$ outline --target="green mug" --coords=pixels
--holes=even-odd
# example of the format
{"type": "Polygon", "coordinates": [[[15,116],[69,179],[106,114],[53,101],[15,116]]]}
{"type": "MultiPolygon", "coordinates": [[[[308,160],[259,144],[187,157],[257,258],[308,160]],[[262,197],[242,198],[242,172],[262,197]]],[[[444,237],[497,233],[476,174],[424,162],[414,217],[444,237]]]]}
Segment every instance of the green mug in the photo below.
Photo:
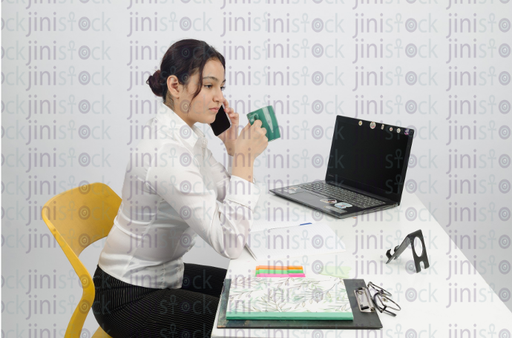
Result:
{"type": "Polygon", "coordinates": [[[265,128],[267,132],[266,136],[270,142],[271,141],[277,139],[281,137],[276,117],[272,106],[267,106],[254,111],[249,113],[247,116],[250,123],[253,124],[255,120],[260,120],[262,123],[262,128],[265,128]]]}

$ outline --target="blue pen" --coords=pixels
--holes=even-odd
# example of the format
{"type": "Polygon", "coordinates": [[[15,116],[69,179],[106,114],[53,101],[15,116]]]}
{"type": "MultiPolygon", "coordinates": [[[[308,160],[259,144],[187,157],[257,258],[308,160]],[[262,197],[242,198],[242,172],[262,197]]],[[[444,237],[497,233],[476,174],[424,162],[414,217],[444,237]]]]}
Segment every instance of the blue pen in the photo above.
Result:
{"type": "Polygon", "coordinates": [[[313,224],[311,223],[304,223],[302,224],[298,225],[300,226],[313,224]]]}

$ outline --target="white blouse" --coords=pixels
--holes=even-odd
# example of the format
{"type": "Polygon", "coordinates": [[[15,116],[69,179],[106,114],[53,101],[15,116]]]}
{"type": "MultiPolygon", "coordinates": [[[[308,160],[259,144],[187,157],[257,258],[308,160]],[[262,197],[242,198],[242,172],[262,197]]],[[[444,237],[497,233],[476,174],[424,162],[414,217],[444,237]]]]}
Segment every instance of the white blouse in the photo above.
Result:
{"type": "MultiPolygon", "coordinates": [[[[100,256],[98,264],[102,270],[120,280],[130,284],[151,288],[181,288],[184,268],[182,256],[192,248],[198,235],[224,257],[235,259],[241,254],[252,224],[253,211],[257,204],[260,193],[259,186],[227,172],[224,166],[216,161],[207,147],[207,140],[202,132],[195,125],[191,128],[169,108],[167,113],[152,119],[143,129],[144,137],[137,147],[131,150],[130,160],[127,166],[122,192],[122,201],[113,225],[100,256]]],[[[230,156],[228,168],[230,173],[232,157],[230,156]]]]}

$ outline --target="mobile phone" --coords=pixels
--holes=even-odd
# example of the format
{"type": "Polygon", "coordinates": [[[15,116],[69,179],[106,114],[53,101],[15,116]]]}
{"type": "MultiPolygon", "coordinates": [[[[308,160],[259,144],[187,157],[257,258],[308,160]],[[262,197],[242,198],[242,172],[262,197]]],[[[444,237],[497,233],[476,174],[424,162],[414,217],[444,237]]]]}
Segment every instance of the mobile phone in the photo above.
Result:
{"type": "Polygon", "coordinates": [[[221,106],[217,114],[216,113],[216,118],[214,122],[210,124],[215,136],[219,135],[230,128],[231,127],[231,123],[224,109],[223,105],[221,105],[221,106]]]}

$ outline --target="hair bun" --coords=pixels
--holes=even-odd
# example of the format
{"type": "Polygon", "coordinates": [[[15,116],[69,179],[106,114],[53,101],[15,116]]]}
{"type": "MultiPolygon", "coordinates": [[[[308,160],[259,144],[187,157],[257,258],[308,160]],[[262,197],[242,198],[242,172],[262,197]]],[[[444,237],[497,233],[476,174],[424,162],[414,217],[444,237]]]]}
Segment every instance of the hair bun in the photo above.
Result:
{"type": "Polygon", "coordinates": [[[162,72],[158,69],[153,75],[149,76],[149,77],[146,82],[150,87],[153,93],[157,96],[161,97],[163,96],[164,86],[165,82],[161,82],[160,73],[162,72]]]}

